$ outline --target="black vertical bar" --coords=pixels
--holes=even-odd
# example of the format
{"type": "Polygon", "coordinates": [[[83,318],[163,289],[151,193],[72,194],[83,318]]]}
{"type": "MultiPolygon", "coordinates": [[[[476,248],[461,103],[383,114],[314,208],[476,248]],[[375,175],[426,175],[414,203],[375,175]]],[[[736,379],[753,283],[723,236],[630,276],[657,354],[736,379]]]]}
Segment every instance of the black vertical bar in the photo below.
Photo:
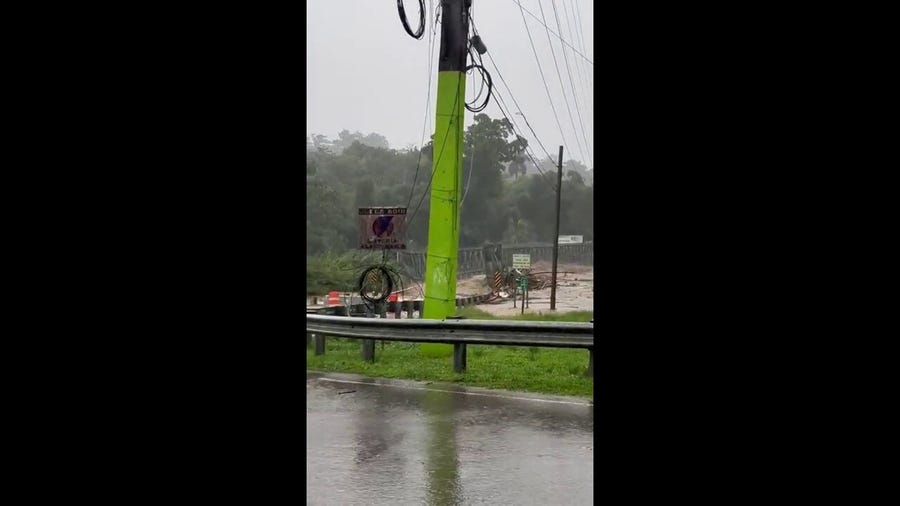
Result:
{"type": "Polygon", "coordinates": [[[369,362],[374,362],[375,347],[373,339],[363,339],[362,346],[362,357],[364,361],[369,362]]]}
{"type": "Polygon", "coordinates": [[[551,311],[556,309],[556,294],[557,272],[559,241],[559,229],[560,217],[561,195],[562,165],[563,159],[563,146],[559,147],[557,188],[556,203],[556,217],[553,242],[554,246],[553,251],[551,288],[550,307],[551,311]]]}
{"type": "Polygon", "coordinates": [[[314,334],[315,348],[315,355],[323,355],[325,352],[325,336],[320,334],[314,334]]]}
{"type": "Polygon", "coordinates": [[[588,368],[585,375],[589,377],[593,377],[593,370],[594,352],[593,348],[589,348],[589,363],[588,368]]]}
{"type": "Polygon", "coordinates": [[[454,372],[458,373],[462,373],[466,370],[467,360],[467,352],[465,343],[454,343],[454,372]]]}

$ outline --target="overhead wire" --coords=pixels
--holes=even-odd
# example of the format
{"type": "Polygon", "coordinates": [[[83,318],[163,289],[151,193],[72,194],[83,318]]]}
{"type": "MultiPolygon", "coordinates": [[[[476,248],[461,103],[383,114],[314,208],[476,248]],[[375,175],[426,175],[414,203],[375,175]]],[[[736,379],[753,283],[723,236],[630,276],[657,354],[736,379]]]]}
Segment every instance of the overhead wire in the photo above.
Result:
{"type": "MultiPolygon", "coordinates": [[[[569,7],[572,11],[572,19],[570,25],[569,16],[569,9],[566,9],[566,20],[569,32],[579,48],[585,51],[583,41],[580,35],[579,28],[580,19],[577,9],[575,0],[570,0],[569,7]]],[[[573,58],[579,79],[579,83],[582,87],[583,96],[587,97],[585,101],[587,104],[591,118],[593,118],[593,95],[589,92],[592,88],[587,82],[586,75],[589,71],[581,69],[587,65],[581,60],[577,58],[573,58]]],[[[566,2],[563,0],[563,6],[566,7],[566,2]]]]}
{"type": "MultiPolygon", "coordinates": [[[[576,26],[578,29],[578,36],[580,40],[580,47],[583,51],[587,52],[587,47],[585,41],[583,33],[583,26],[581,20],[581,11],[580,6],[577,0],[575,0],[576,20],[576,26]]],[[[593,76],[592,71],[588,74],[590,87],[593,88],[593,76]]]]}
{"type": "MultiPolygon", "coordinates": [[[[581,128],[582,139],[583,138],[585,142],[584,146],[586,150],[588,159],[593,167],[592,157],[590,153],[587,138],[584,132],[584,124],[579,106],[575,89],[574,80],[572,76],[571,69],[568,60],[567,53],[564,47],[561,47],[563,53],[564,61],[569,79],[569,83],[572,90],[574,104],[581,128]]],[[[549,0],[553,9],[554,15],[558,29],[562,31],[558,14],[554,0],[549,0]]],[[[574,124],[573,120],[573,129],[575,129],[574,124]]],[[[560,77],[561,84],[562,86],[562,80],[560,77]]],[[[570,112],[570,120],[572,119],[570,112]]]]}
{"type": "MultiPolygon", "coordinates": [[[[591,141],[593,141],[593,94],[588,92],[589,88],[586,84],[582,71],[583,62],[579,59],[573,57],[576,74],[578,78],[577,84],[583,98],[582,102],[585,106],[585,114],[588,119],[587,124],[588,128],[585,133],[589,132],[591,141]]],[[[566,0],[562,0],[568,33],[575,42],[580,47],[579,39],[572,27],[574,21],[570,21],[569,11],[566,0]]],[[[593,154],[593,142],[589,147],[589,151],[593,154]]],[[[574,12],[574,5],[570,5],[574,12]]]]}
{"type": "MultiPolygon", "coordinates": [[[[490,51],[487,52],[489,60],[506,88],[516,107],[538,144],[544,151],[551,163],[556,163],[528,121],[526,116],[516,100],[508,84],[503,77],[496,63],[491,55],[490,51]]],[[[506,104],[498,90],[495,91],[498,101],[497,106],[503,116],[511,125],[517,137],[526,138],[521,134],[522,130],[515,120],[513,114],[506,115],[504,108],[511,113],[511,108],[506,104]]],[[[545,177],[544,173],[530,150],[526,139],[526,146],[523,151],[530,159],[541,176],[545,177]]],[[[477,27],[473,22],[472,27],[473,33],[478,36],[477,27]]],[[[470,55],[474,60],[477,54],[470,52],[470,55]]],[[[555,189],[555,182],[550,181],[550,185],[555,189]]],[[[477,55],[479,62],[483,64],[481,56],[477,55]]]]}
{"type": "Polygon", "coordinates": [[[435,11],[433,0],[430,4],[430,11],[434,20],[429,35],[429,50],[427,74],[428,80],[425,108],[425,116],[423,124],[419,150],[414,178],[411,186],[406,208],[410,205],[419,174],[424,146],[424,138],[430,115],[431,88],[434,45],[437,23],[440,17],[439,13],[435,11]]]}
{"type": "MultiPolygon", "coordinates": [[[[506,120],[516,136],[519,138],[526,140],[526,144],[523,150],[523,152],[531,161],[540,175],[546,178],[547,176],[542,170],[540,165],[536,160],[532,150],[531,150],[524,135],[522,135],[522,129],[515,120],[513,114],[507,114],[507,111],[511,111],[499,90],[495,93],[498,100],[496,104],[501,113],[506,120]]],[[[551,179],[547,179],[554,193],[556,190],[556,183],[551,179]]],[[[539,143],[541,141],[535,136],[539,143]]],[[[550,158],[551,162],[555,162],[550,158]]],[[[522,118],[525,118],[524,113],[522,118]]]]}
{"type": "MultiPolygon", "coordinates": [[[[575,137],[579,155],[583,161],[584,157],[580,139],[578,136],[578,131],[575,126],[573,117],[563,81],[555,53],[550,35],[549,28],[547,28],[547,35],[549,47],[560,84],[562,93],[573,131],[575,137]]],[[[538,0],[538,2],[541,12],[542,17],[545,15],[542,7],[542,3],[538,0]]]]}
{"type": "Polygon", "coordinates": [[[561,136],[563,145],[566,146],[568,145],[555,107],[553,103],[552,96],[541,66],[531,34],[526,20],[524,14],[524,8],[519,0],[515,0],[519,6],[525,28],[536,62],[543,83],[561,136]]]}
{"type": "Polygon", "coordinates": [[[543,22],[527,9],[522,6],[520,0],[512,0],[519,5],[520,9],[526,12],[556,36],[565,44],[571,48],[589,64],[593,65],[593,61],[592,61],[580,52],[578,51],[562,37],[562,36],[551,30],[547,26],[545,22],[543,22]]]}
{"type": "Polygon", "coordinates": [[[489,62],[493,65],[496,72],[501,81],[506,88],[514,104],[518,110],[518,114],[522,116],[525,123],[540,147],[542,148],[549,159],[553,161],[552,155],[551,155],[542,142],[527,119],[527,117],[522,110],[515,98],[508,84],[503,77],[496,63],[488,51],[489,62]]]}
{"type": "Polygon", "coordinates": [[[474,167],[475,151],[475,147],[473,143],[470,155],[470,165],[467,180],[463,194],[460,200],[459,207],[462,208],[463,203],[467,194],[472,177],[472,172],[474,167]]]}
{"type": "MultiPolygon", "coordinates": [[[[556,192],[556,183],[544,173],[534,156],[532,151],[527,146],[522,150],[531,161],[540,175],[547,180],[553,192],[556,192]]],[[[499,92],[497,95],[498,100],[497,105],[501,113],[511,126],[515,126],[513,120],[511,120],[509,116],[504,110],[504,108],[509,109],[499,92]]],[[[519,137],[525,138],[517,133],[515,128],[513,128],[514,133],[519,137]]]]}

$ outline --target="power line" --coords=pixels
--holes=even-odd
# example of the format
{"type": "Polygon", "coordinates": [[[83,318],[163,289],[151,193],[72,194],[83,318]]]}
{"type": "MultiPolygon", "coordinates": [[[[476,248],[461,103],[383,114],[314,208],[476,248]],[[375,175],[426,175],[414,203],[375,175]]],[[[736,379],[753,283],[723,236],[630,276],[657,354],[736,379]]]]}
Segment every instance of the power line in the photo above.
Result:
{"type": "MultiPolygon", "coordinates": [[[[522,139],[526,141],[523,151],[527,157],[531,160],[538,172],[544,177],[546,176],[541,169],[529,147],[527,140],[521,133],[522,129],[514,119],[509,116],[515,116],[506,112],[511,110],[498,90],[494,92],[498,100],[496,104],[498,108],[518,139],[522,139]]],[[[553,162],[552,158],[527,120],[527,118],[521,110],[512,93],[510,88],[503,78],[489,51],[488,53],[489,59],[509,92],[520,113],[537,141],[547,154],[549,159],[553,162]]],[[[469,53],[474,62],[477,53],[473,53],[470,49],[469,53]]],[[[477,30],[473,23],[472,29],[475,35],[477,35],[477,30]]],[[[480,55],[478,55],[479,63],[483,65],[483,61],[480,55]]],[[[551,187],[555,188],[555,184],[550,181],[551,187]]]]}
{"type": "MultiPolygon", "coordinates": [[[[581,11],[580,6],[577,0],[575,0],[575,6],[576,15],[575,13],[577,23],[576,25],[578,29],[578,36],[580,39],[580,48],[586,52],[587,50],[583,34],[583,26],[581,20],[581,11]]],[[[591,86],[593,86],[593,82],[591,80],[591,86]]]]}
{"type": "Polygon", "coordinates": [[[535,139],[551,161],[553,160],[551,155],[545,147],[536,133],[528,121],[527,118],[516,100],[509,86],[504,79],[490,53],[487,53],[490,61],[505,87],[518,110],[535,139]]]}
{"type": "Polygon", "coordinates": [[[423,148],[424,148],[424,139],[430,113],[430,96],[432,77],[433,53],[436,30],[436,24],[439,18],[435,11],[433,2],[429,2],[432,17],[435,21],[432,28],[429,32],[429,46],[428,69],[428,81],[426,97],[425,112],[425,119],[424,117],[419,151],[414,179],[411,187],[406,208],[410,205],[419,174],[423,148]]]}
{"type": "MultiPolygon", "coordinates": [[[[593,98],[592,94],[587,92],[591,89],[586,83],[581,69],[583,64],[580,59],[574,59],[575,63],[576,73],[579,78],[578,84],[579,84],[586,108],[585,113],[589,114],[588,130],[593,141],[593,98]]],[[[569,13],[565,0],[563,0],[563,6],[565,11],[567,28],[569,34],[580,48],[583,48],[583,45],[579,45],[579,40],[577,34],[577,27],[573,31],[572,26],[574,21],[570,23],[569,13]]],[[[593,154],[593,147],[589,147],[589,148],[593,154]]],[[[573,12],[575,7],[571,5],[573,12]]],[[[575,14],[573,13],[573,19],[575,14]]]]}
{"type": "MultiPolygon", "coordinates": [[[[519,137],[524,139],[524,136],[520,135],[516,130],[517,125],[514,120],[511,120],[504,110],[504,108],[509,109],[499,92],[497,92],[498,101],[497,106],[501,113],[513,128],[514,133],[519,137]]],[[[536,160],[532,152],[529,151],[526,139],[526,145],[523,151],[526,155],[530,159],[541,176],[545,178],[547,177],[536,160]]],[[[556,184],[552,180],[548,180],[549,183],[554,192],[556,191],[556,184]]],[[[518,131],[522,131],[520,127],[518,131]]]]}
{"type": "MultiPolygon", "coordinates": [[[[579,48],[586,52],[587,48],[584,40],[580,7],[577,0],[574,0],[575,4],[573,7],[577,36],[580,41],[579,48]]],[[[586,69],[586,73],[589,78],[588,82],[591,89],[593,89],[593,71],[588,72],[586,69]]],[[[576,60],[584,65],[585,65],[582,60],[576,60]]]]}
{"type": "MultiPolygon", "coordinates": [[[[550,36],[549,28],[547,28],[548,43],[550,47],[550,51],[552,56],[561,87],[561,91],[565,102],[570,121],[576,140],[576,144],[581,159],[584,160],[584,156],[580,140],[578,136],[578,131],[574,124],[574,120],[566,93],[564,84],[561,75],[550,36]]],[[[542,18],[544,15],[541,2],[539,1],[539,6],[541,10],[542,18]]],[[[562,48],[564,53],[565,53],[564,47],[562,48]]]]}
{"type": "Polygon", "coordinates": [[[552,33],[558,37],[563,43],[567,45],[571,48],[580,56],[586,61],[592,65],[593,65],[593,62],[576,49],[570,44],[560,35],[556,33],[549,29],[546,24],[539,19],[532,13],[523,7],[522,6],[520,0],[513,0],[519,5],[520,9],[525,11],[540,23],[552,33]]]}
{"type": "Polygon", "coordinates": [[[524,14],[524,9],[521,5],[520,1],[516,0],[520,8],[520,11],[532,49],[547,95],[563,141],[563,145],[567,145],[564,133],[559,120],[557,112],[553,103],[552,97],[537,55],[536,49],[527,24],[524,14]]]}
{"type": "MultiPolygon", "coordinates": [[[[593,68],[589,67],[580,59],[575,59],[577,64],[576,68],[580,69],[584,66],[583,75],[578,76],[583,80],[585,93],[592,98],[588,103],[588,112],[590,119],[588,126],[592,140],[594,137],[594,131],[593,129],[594,123],[593,82],[593,68]]],[[[577,0],[574,0],[574,5],[571,6],[573,13],[573,22],[575,26],[575,35],[572,37],[577,37],[579,41],[579,48],[587,53],[587,49],[584,40],[582,30],[580,7],[577,0]]]]}
{"type": "MultiPolygon", "coordinates": [[[[519,112],[535,139],[547,155],[549,159],[553,162],[552,156],[546,149],[538,136],[527,120],[527,118],[516,100],[509,86],[506,82],[498,68],[489,51],[488,56],[498,75],[509,93],[519,112]]],[[[522,131],[515,119],[510,118],[511,114],[507,115],[504,108],[508,111],[512,111],[505,102],[497,89],[495,92],[499,101],[497,106],[501,113],[510,125],[518,138],[526,138],[519,133],[522,131]]],[[[545,176],[539,165],[530,151],[526,139],[526,145],[524,149],[525,154],[529,157],[541,176],[545,176]]],[[[473,22],[472,27],[474,35],[478,36],[477,28],[473,22]]],[[[474,61],[477,53],[473,53],[470,49],[469,54],[474,61]]],[[[480,55],[478,55],[479,63],[483,65],[483,61],[480,55]]]]}
{"type": "MultiPolygon", "coordinates": [[[[549,152],[544,146],[540,139],[528,121],[526,116],[519,105],[512,92],[508,84],[505,80],[490,52],[487,52],[490,62],[504,86],[505,86],[510,96],[517,108],[519,112],[535,139],[547,155],[550,160],[553,161],[552,155],[549,152]]],[[[477,28],[473,21],[472,27],[474,35],[478,36],[477,28]]],[[[480,55],[478,57],[479,62],[483,65],[483,61],[480,55]]],[[[513,118],[512,122],[517,128],[518,125],[513,118]]],[[[474,54],[470,51],[470,55],[474,58],[474,54]]],[[[507,105],[507,110],[511,110],[507,105]]],[[[503,113],[502,108],[500,113],[503,113]]]]}
{"type": "MultiPolygon", "coordinates": [[[[587,151],[588,158],[590,161],[592,167],[593,163],[588,142],[584,132],[584,125],[581,114],[577,98],[577,93],[575,89],[574,81],[572,75],[565,48],[563,46],[562,50],[573,95],[573,100],[576,106],[576,112],[578,116],[582,135],[585,141],[585,147],[587,151]]],[[[550,0],[555,16],[557,26],[562,32],[557,10],[554,1],[550,0]]]]}

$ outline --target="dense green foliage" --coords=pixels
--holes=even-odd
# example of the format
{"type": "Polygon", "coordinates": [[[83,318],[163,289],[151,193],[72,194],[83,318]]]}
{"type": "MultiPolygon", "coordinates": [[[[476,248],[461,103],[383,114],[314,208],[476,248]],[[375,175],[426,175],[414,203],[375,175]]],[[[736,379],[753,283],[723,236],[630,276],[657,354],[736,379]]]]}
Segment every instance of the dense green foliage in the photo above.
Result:
{"type": "MultiPolygon", "coordinates": [[[[357,248],[357,208],[369,206],[409,206],[407,244],[410,250],[424,250],[427,237],[433,146],[429,142],[423,149],[398,150],[389,148],[384,137],[374,134],[351,133],[345,130],[334,141],[316,133],[307,140],[307,257],[328,253],[339,254],[357,248]]],[[[540,175],[531,161],[524,154],[525,140],[514,135],[506,120],[492,119],[484,114],[477,114],[465,134],[462,193],[460,247],[471,247],[489,243],[552,242],[554,228],[556,168],[546,157],[538,161],[544,174],[540,175]]],[[[569,160],[564,165],[560,227],[560,235],[583,235],[586,240],[593,240],[593,175],[579,161],[569,160]]]]}

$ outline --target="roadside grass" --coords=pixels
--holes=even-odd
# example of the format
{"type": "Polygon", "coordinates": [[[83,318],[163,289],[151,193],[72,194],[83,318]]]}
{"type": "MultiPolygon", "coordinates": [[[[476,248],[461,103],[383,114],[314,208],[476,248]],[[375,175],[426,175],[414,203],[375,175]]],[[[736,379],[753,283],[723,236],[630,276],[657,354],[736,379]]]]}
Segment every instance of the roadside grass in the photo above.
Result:
{"type": "MultiPolygon", "coordinates": [[[[590,358],[587,350],[503,346],[471,345],[467,347],[467,371],[461,374],[453,372],[453,359],[446,356],[429,356],[421,352],[420,343],[376,342],[374,363],[363,362],[361,353],[362,343],[360,339],[338,338],[328,336],[326,340],[326,353],[317,357],[311,346],[307,348],[307,369],[322,371],[353,373],[376,377],[457,383],[470,386],[561,395],[593,397],[593,379],[584,375],[590,358]]],[[[524,315],[530,318],[508,318],[515,319],[565,321],[590,321],[593,317],[591,312],[524,315]]],[[[475,308],[464,308],[459,314],[469,319],[502,319],[475,308]]]]}

